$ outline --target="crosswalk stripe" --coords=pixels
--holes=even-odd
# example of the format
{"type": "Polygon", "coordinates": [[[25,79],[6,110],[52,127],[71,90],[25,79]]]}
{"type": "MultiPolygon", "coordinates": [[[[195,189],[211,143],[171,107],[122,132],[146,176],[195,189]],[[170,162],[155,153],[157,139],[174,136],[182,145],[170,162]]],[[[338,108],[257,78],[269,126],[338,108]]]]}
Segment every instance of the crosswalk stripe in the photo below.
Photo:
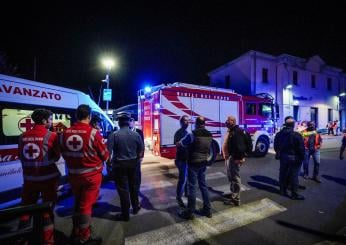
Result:
{"type": "Polygon", "coordinates": [[[208,239],[212,239],[212,237],[263,219],[273,215],[277,214],[286,210],[286,208],[267,198],[247,204],[243,204],[242,206],[234,208],[230,208],[215,214],[211,219],[204,217],[196,218],[190,221],[185,221],[180,223],[174,224],[151,231],[132,236],[125,239],[125,244],[143,244],[144,241],[147,244],[191,244],[198,241],[208,239]]]}
{"type": "Polygon", "coordinates": [[[147,182],[141,185],[140,190],[143,191],[147,191],[152,189],[161,188],[169,187],[174,185],[174,184],[168,181],[164,180],[156,180],[158,181],[147,182]]]}

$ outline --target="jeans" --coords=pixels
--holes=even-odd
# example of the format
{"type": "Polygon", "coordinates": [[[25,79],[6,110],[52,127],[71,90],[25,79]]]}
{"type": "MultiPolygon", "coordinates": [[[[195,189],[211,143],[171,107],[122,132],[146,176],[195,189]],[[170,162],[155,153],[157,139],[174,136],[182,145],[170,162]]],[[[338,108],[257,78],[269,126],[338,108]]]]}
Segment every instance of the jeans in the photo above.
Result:
{"type": "Polygon", "coordinates": [[[211,206],[207,187],[205,178],[206,166],[196,167],[192,166],[188,166],[188,184],[189,188],[188,203],[188,212],[193,213],[194,213],[196,205],[196,194],[197,180],[202,195],[203,203],[203,211],[208,212],[210,212],[211,206]]]}
{"type": "Polygon", "coordinates": [[[320,159],[320,150],[311,151],[307,149],[305,149],[305,154],[303,166],[304,170],[304,175],[309,175],[309,164],[310,156],[312,156],[314,163],[313,177],[317,177],[319,173],[320,159]]]}
{"type": "Polygon", "coordinates": [[[298,189],[299,182],[298,178],[302,162],[300,161],[289,160],[281,157],[280,162],[280,169],[279,180],[280,190],[286,191],[289,184],[291,187],[292,194],[296,194],[298,189]]]}
{"type": "Polygon", "coordinates": [[[230,182],[230,184],[231,198],[236,201],[240,201],[241,182],[240,173],[240,164],[234,162],[234,158],[233,160],[231,156],[228,160],[226,160],[227,175],[230,182]]]}
{"type": "Polygon", "coordinates": [[[188,167],[187,166],[187,161],[177,160],[176,159],[175,164],[178,169],[179,175],[178,184],[177,182],[176,197],[178,198],[182,198],[184,191],[185,190],[187,185],[186,186],[187,178],[187,171],[188,167]]]}

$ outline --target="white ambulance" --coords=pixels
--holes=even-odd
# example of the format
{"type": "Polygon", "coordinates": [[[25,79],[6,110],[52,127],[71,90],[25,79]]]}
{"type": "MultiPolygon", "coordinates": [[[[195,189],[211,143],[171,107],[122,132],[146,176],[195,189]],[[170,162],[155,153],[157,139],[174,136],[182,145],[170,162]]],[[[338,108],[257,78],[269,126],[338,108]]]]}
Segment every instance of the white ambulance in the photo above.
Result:
{"type": "MultiPolygon", "coordinates": [[[[0,113],[1,117],[0,124],[0,205],[14,199],[19,196],[23,178],[21,165],[18,159],[18,139],[19,135],[32,127],[33,123],[30,116],[34,109],[39,108],[45,108],[53,111],[53,130],[59,132],[70,126],[75,120],[75,109],[81,104],[88,104],[92,109],[93,115],[97,115],[102,121],[102,131],[106,137],[107,132],[112,131],[114,127],[113,122],[89,96],[79,91],[66,88],[23,79],[19,78],[0,74],[0,113]]],[[[66,174],[64,161],[62,158],[56,163],[63,176],[66,174]]]]}
{"type": "Polygon", "coordinates": [[[253,152],[255,156],[266,156],[270,145],[270,136],[273,132],[274,128],[273,119],[273,102],[271,98],[260,97],[256,96],[245,96],[238,94],[231,90],[227,89],[182,83],[165,84],[150,88],[148,87],[138,92],[138,118],[144,134],[146,146],[153,151],[155,155],[171,158],[175,158],[176,148],[173,142],[174,134],[179,127],[179,120],[182,115],[187,115],[192,119],[189,130],[194,129],[194,119],[199,116],[205,117],[206,121],[206,128],[213,134],[213,139],[212,146],[210,150],[210,161],[212,162],[221,151],[224,135],[227,130],[225,123],[227,116],[235,116],[239,125],[252,135],[253,147],[253,152]]]}

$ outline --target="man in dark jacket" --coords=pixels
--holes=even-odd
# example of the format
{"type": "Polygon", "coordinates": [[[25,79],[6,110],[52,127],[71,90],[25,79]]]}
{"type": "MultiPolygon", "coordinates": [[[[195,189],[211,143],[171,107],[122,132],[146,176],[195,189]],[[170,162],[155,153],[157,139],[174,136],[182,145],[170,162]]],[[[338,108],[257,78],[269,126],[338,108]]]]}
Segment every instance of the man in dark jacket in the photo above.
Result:
{"type": "Polygon", "coordinates": [[[212,218],[211,207],[208,191],[206,184],[205,175],[208,157],[212,140],[212,136],[210,132],[205,128],[205,121],[204,117],[196,117],[196,123],[195,121],[196,129],[192,133],[188,134],[181,140],[176,145],[181,146],[188,147],[189,156],[188,159],[188,191],[189,189],[188,198],[188,208],[179,214],[183,219],[192,219],[195,217],[193,215],[195,211],[196,201],[196,191],[197,181],[202,194],[203,202],[203,208],[197,211],[198,214],[203,215],[209,218],[212,218]]]}
{"type": "Polygon", "coordinates": [[[274,149],[276,153],[278,159],[280,159],[280,171],[279,178],[280,190],[280,194],[287,196],[287,190],[288,184],[290,184],[292,193],[291,198],[295,200],[304,200],[305,198],[297,192],[298,186],[298,177],[302,163],[304,159],[305,149],[302,135],[294,131],[294,126],[295,122],[292,116],[287,116],[285,120],[284,128],[275,136],[274,143],[274,149]]]}
{"type": "MultiPolygon", "coordinates": [[[[187,186],[186,184],[187,170],[188,150],[187,148],[180,145],[177,148],[176,155],[175,164],[178,169],[179,173],[179,177],[177,185],[176,194],[176,199],[178,204],[180,208],[185,208],[185,205],[182,199],[183,194],[184,190],[187,186]]],[[[174,144],[176,144],[189,133],[186,130],[189,124],[189,119],[187,115],[185,115],[180,118],[180,122],[181,128],[176,131],[174,137],[174,144]]],[[[187,191],[185,190],[186,195],[187,191]]]]}

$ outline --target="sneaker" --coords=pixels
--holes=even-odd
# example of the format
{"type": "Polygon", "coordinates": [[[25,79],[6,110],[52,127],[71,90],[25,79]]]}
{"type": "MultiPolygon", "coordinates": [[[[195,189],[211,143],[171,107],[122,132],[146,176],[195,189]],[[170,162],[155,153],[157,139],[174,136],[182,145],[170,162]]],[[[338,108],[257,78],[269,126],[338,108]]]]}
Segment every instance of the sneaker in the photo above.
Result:
{"type": "Polygon", "coordinates": [[[240,200],[228,199],[229,200],[224,200],[224,205],[229,205],[240,206],[240,200]]]}
{"type": "Polygon", "coordinates": [[[300,185],[298,185],[298,189],[305,190],[306,188],[306,186],[300,185]]]}
{"type": "Polygon", "coordinates": [[[139,210],[140,212],[141,206],[141,205],[136,206],[138,207],[133,208],[133,209],[132,213],[135,215],[138,214],[139,210]]]}
{"type": "Polygon", "coordinates": [[[318,183],[321,183],[321,179],[320,181],[319,177],[316,176],[311,179],[318,183]]]}
{"type": "Polygon", "coordinates": [[[185,208],[186,207],[182,199],[178,197],[176,198],[178,206],[181,208],[185,208]]]}
{"type": "Polygon", "coordinates": [[[198,209],[200,210],[196,210],[195,213],[199,215],[209,217],[207,218],[212,218],[212,213],[209,209],[209,211],[207,211],[203,209],[198,209]]]}
{"type": "Polygon", "coordinates": [[[303,177],[304,179],[308,179],[309,178],[308,175],[304,174],[303,177]]]}
{"type": "Polygon", "coordinates": [[[80,240],[76,243],[74,244],[81,245],[100,245],[102,242],[103,241],[101,237],[98,236],[94,237],[90,236],[88,240],[86,241],[80,241],[80,240]]]}
{"type": "Polygon", "coordinates": [[[179,217],[180,217],[187,220],[192,220],[194,219],[194,215],[190,212],[186,210],[182,210],[184,211],[178,212],[179,217]]]}
{"type": "Polygon", "coordinates": [[[291,199],[294,200],[305,200],[305,197],[297,193],[292,193],[291,199]]]}

